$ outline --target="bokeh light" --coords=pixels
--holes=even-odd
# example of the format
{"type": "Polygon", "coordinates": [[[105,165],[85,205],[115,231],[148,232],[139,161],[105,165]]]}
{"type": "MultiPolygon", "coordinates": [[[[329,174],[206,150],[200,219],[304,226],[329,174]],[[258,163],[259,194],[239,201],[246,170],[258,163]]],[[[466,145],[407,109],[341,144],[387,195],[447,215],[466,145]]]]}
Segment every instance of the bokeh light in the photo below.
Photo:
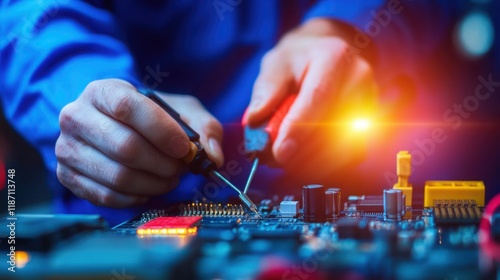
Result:
{"type": "Polygon", "coordinates": [[[486,54],[491,49],[494,39],[494,28],[491,19],[488,14],[479,11],[475,11],[468,14],[458,23],[455,34],[455,41],[459,50],[465,57],[472,58],[478,58],[486,54]]]}

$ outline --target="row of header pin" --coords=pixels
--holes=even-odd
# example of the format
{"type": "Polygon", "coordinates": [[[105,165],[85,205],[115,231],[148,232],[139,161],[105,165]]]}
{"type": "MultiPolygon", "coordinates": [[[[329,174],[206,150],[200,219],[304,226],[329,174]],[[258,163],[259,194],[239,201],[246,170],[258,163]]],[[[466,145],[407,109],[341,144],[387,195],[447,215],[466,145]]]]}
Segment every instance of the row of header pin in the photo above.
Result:
{"type": "Polygon", "coordinates": [[[226,204],[226,205],[207,203],[192,203],[184,206],[183,213],[184,216],[196,216],[200,215],[205,216],[241,216],[245,215],[244,207],[240,204],[226,204]]]}

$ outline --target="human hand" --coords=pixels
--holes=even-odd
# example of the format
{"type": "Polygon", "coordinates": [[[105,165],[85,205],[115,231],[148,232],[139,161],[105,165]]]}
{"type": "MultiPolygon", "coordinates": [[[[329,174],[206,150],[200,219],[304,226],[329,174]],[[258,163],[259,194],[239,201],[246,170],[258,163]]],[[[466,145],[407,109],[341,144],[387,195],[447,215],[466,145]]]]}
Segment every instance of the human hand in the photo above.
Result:
{"type": "MultiPolygon", "coordinates": [[[[173,118],[151,100],[141,94],[128,82],[115,79],[92,81],[77,99],[63,108],[60,114],[61,133],[56,143],[57,173],[59,181],[76,195],[97,205],[115,207],[125,207],[146,202],[148,197],[165,193],[176,187],[181,173],[185,168],[182,158],[187,154],[190,148],[190,142],[186,134],[173,118]]],[[[221,148],[222,126],[194,97],[182,95],[160,94],[163,99],[179,112],[185,121],[200,134],[200,139],[210,158],[220,166],[224,162],[221,148]]]]}
{"type": "Polygon", "coordinates": [[[301,27],[285,35],[274,49],[268,52],[262,60],[260,72],[254,86],[252,97],[244,122],[256,126],[273,114],[283,101],[293,94],[297,96],[289,111],[284,117],[272,147],[272,161],[270,165],[278,165],[297,175],[305,174],[310,178],[323,179],[334,171],[359,161],[362,158],[366,136],[357,134],[351,129],[352,122],[358,118],[374,117],[377,107],[377,88],[370,65],[358,55],[349,52],[348,44],[341,38],[335,35],[335,27],[333,22],[328,20],[311,20],[301,27]]]}

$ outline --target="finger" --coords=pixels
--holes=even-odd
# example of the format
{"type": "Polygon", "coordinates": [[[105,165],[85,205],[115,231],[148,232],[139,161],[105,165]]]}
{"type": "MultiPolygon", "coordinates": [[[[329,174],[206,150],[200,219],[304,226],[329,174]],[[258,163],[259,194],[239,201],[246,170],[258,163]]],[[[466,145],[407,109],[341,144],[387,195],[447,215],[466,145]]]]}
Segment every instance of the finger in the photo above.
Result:
{"type": "MultiPolygon", "coordinates": [[[[319,63],[312,64],[304,82],[301,92],[281,125],[276,141],[273,147],[273,152],[278,162],[282,164],[289,160],[299,148],[306,144],[313,130],[318,129],[327,129],[334,130],[337,134],[335,141],[341,142],[341,138],[345,138],[346,134],[343,130],[346,121],[350,121],[356,117],[373,114],[376,102],[376,93],[374,80],[369,65],[361,59],[357,59],[346,65],[342,59],[334,68],[332,63],[328,64],[323,60],[315,60],[319,63]],[[314,77],[319,77],[324,83],[318,83],[314,77]],[[335,69],[344,69],[343,74],[335,69]]],[[[328,134],[333,135],[333,130],[328,134]]]]}
{"type": "Polygon", "coordinates": [[[323,53],[317,53],[312,58],[297,98],[282,122],[276,139],[273,145],[273,155],[278,163],[283,164],[293,156],[311,133],[319,124],[327,113],[333,109],[335,102],[335,94],[343,78],[340,68],[345,71],[346,67],[345,62],[340,65],[342,54],[325,50],[323,53]]]}
{"type": "Polygon", "coordinates": [[[251,100],[244,118],[243,122],[252,125],[257,125],[269,117],[275,108],[277,108],[284,98],[293,91],[294,80],[294,76],[290,68],[283,58],[281,54],[275,51],[271,51],[266,54],[262,60],[260,72],[254,84],[251,100]]]}
{"type": "Polygon", "coordinates": [[[176,175],[179,170],[179,160],[167,156],[154,146],[141,135],[129,127],[96,110],[95,108],[90,108],[83,113],[73,102],[62,109],[60,116],[60,125],[63,133],[67,133],[71,135],[78,131],[78,137],[87,143],[100,151],[110,158],[131,168],[146,171],[161,177],[167,178],[176,175]]]}
{"type": "Polygon", "coordinates": [[[181,158],[188,153],[190,146],[189,140],[186,134],[175,120],[156,104],[148,98],[139,93],[133,86],[123,81],[117,80],[103,80],[90,83],[84,92],[83,98],[88,98],[91,103],[100,111],[109,116],[122,122],[137,131],[156,147],[167,155],[177,158],[181,158]]]}
{"type": "Polygon", "coordinates": [[[317,166],[328,166],[327,170],[343,170],[348,167],[351,167],[359,163],[363,156],[364,147],[358,144],[360,142],[347,136],[341,132],[343,131],[335,132],[319,129],[312,132],[307,141],[307,145],[302,145],[296,154],[294,154],[293,160],[289,160],[284,167],[287,173],[296,175],[305,174],[311,179],[321,181],[335,174],[330,172],[324,172],[317,166]],[[329,141],[328,145],[325,145],[325,140],[330,138],[335,140],[329,141]],[[309,164],[304,164],[305,161],[309,164]]]}
{"type": "Polygon", "coordinates": [[[200,136],[200,141],[207,153],[210,159],[214,161],[218,167],[222,166],[224,161],[224,157],[222,149],[223,128],[219,121],[211,114],[206,110],[199,100],[191,96],[170,94],[168,95],[161,94],[160,97],[161,97],[178,111],[186,122],[193,130],[198,132],[200,136]]]}
{"type": "Polygon", "coordinates": [[[110,159],[99,151],[78,141],[64,137],[60,137],[57,142],[56,149],[56,155],[59,162],[72,168],[82,175],[104,186],[123,193],[148,196],[162,194],[167,192],[174,188],[177,184],[177,179],[166,179],[143,171],[130,168],[110,159]]]}
{"type": "Polygon", "coordinates": [[[371,68],[367,62],[357,57],[346,71],[347,76],[344,80],[342,85],[336,92],[335,103],[340,105],[335,109],[335,113],[330,115],[336,118],[345,121],[351,121],[355,118],[363,117],[376,118],[378,109],[378,88],[371,68]]]}
{"type": "Polygon", "coordinates": [[[75,195],[92,203],[98,206],[105,206],[118,208],[122,208],[145,203],[149,199],[146,196],[127,194],[110,189],[94,181],[63,164],[57,164],[57,176],[61,183],[72,191],[75,195]]]}
{"type": "Polygon", "coordinates": [[[224,162],[224,155],[222,149],[222,143],[223,129],[221,124],[213,117],[207,113],[207,114],[200,112],[199,115],[200,116],[199,121],[192,124],[192,126],[196,131],[200,131],[200,141],[202,145],[205,149],[210,159],[214,161],[218,167],[222,166],[224,162]]]}

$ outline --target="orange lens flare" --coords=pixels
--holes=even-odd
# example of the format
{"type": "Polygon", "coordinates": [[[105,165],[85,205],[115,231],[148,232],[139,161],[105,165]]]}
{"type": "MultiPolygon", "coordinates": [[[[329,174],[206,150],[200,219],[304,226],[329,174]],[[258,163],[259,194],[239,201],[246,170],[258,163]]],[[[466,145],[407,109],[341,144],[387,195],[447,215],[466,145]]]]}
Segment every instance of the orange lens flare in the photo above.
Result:
{"type": "Polygon", "coordinates": [[[352,129],[356,131],[364,131],[368,130],[371,126],[372,124],[370,120],[364,118],[360,118],[355,120],[352,122],[352,129]]]}

